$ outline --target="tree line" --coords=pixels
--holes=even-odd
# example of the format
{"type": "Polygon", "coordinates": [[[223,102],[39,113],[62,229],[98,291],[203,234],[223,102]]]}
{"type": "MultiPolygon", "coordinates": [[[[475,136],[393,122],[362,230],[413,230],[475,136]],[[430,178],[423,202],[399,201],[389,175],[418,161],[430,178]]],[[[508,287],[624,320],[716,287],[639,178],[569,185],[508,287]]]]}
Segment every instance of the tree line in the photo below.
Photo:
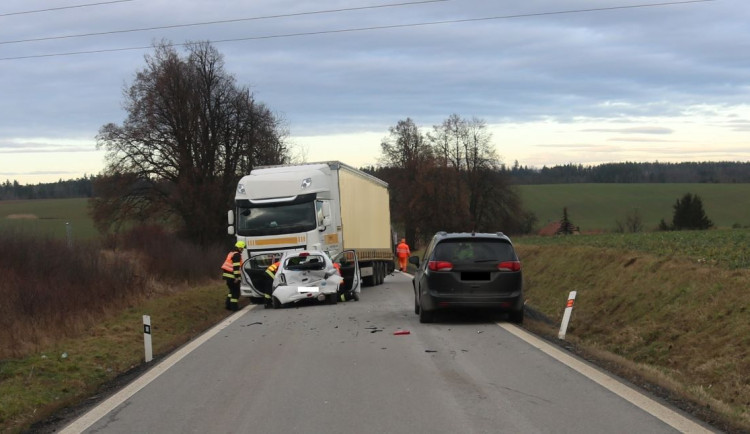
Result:
{"type": "Polygon", "coordinates": [[[94,175],[85,175],[81,178],[66,180],[59,180],[53,183],[40,183],[33,185],[25,185],[19,184],[15,179],[12,183],[9,179],[0,184],[0,200],[42,199],[77,198],[85,198],[93,196],[93,184],[96,178],[94,175]]]}
{"type": "Polygon", "coordinates": [[[389,134],[381,143],[381,157],[378,166],[368,167],[366,171],[389,183],[391,192],[391,219],[400,226],[396,228],[412,246],[438,231],[492,232],[501,231],[516,233],[529,231],[535,222],[534,215],[523,210],[521,199],[514,190],[508,173],[501,169],[501,163],[492,143],[491,135],[484,121],[476,118],[467,119],[453,113],[439,125],[434,125],[427,133],[410,118],[402,120],[389,129],[389,134]]]}
{"type": "MultiPolygon", "coordinates": [[[[501,163],[498,170],[509,176],[512,183],[518,185],[574,183],[750,183],[750,162],[709,162],[651,163],[637,162],[609,163],[592,166],[569,164],[538,168],[519,165],[517,161],[511,167],[501,163]]],[[[81,178],[69,180],[59,180],[55,182],[23,185],[15,181],[8,180],[0,184],[0,200],[40,199],[61,198],[92,197],[94,193],[93,185],[99,175],[85,175],[81,178]]],[[[375,175],[375,165],[362,168],[375,175]]],[[[290,155],[283,157],[290,161],[290,155]]]]}
{"type": "Polygon", "coordinates": [[[503,167],[510,175],[514,183],[526,185],[531,184],[592,183],[750,183],[750,162],[696,162],[662,163],[658,162],[644,163],[635,162],[609,163],[593,166],[584,166],[580,164],[568,164],[551,167],[533,168],[522,166],[517,161],[510,167],[503,167]]]}

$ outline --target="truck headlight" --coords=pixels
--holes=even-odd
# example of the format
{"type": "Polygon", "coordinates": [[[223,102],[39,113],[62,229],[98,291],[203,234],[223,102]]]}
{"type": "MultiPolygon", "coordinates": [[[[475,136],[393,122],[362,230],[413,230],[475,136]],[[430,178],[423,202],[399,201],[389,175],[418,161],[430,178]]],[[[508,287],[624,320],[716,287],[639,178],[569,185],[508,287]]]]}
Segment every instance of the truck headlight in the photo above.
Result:
{"type": "Polygon", "coordinates": [[[237,192],[240,194],[246,194],[245,188],[243,184],[239,183],[237,187],[237,192]]]}

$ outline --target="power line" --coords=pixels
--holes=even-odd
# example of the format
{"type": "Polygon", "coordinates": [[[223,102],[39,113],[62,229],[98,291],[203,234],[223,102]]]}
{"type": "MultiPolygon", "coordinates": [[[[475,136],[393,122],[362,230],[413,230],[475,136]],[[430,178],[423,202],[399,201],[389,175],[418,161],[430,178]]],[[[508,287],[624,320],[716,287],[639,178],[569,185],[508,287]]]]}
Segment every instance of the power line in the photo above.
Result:
{"type": "Polygon", "coordinates": [[[81,34],[57,36],[7,41],[0,41],[0,45],[63,39],[106,35],[158,30],[200,26],[231,23],[249,21],[292,17],[310,15],[323,14],[361,10],[416,5],[429,3],[446,2],[452,0],[423,0],[418,1],[380,5],[357,7],[294,13],[264,16],[213,21],[171,25],[111,31],[81,34]]]}
{"type": "MultiPolygon", "coordinates": [[[[582,13],[665,6],[680,5],[695,3],[712,2],[718,0],[687,0],[681,1],[635,5],[594,8],[547,12],[473,18],[391,25],[317,31],[239,38],[208,41],[213,44],[229,42],[234,42],[308,36],[328,34],[346,33],[403,28],[460,23],[508,19],[582,13]]],[[[153,48],[152,46],[131,47],[83,51],[9,57],[0,58],[0,61],[36,58],[55,57],[112,52],[141,50],[153,48]]],[[[189,45],[189,43],[174,43],[169,45],[176,47],[189,45]]]]}
{"type": "Polygon", "coordinates": [[[111,1],[94,3],[78,5],[74,5],[61,7],[52,8],[36,10],[8,13],[4,13],[0,14],[0,17],[4,17],[9,16],[30,14],[61,10],[79,8],[111,4],[118,3],[134,1],[135,0],[113,0],[111,1]]]}

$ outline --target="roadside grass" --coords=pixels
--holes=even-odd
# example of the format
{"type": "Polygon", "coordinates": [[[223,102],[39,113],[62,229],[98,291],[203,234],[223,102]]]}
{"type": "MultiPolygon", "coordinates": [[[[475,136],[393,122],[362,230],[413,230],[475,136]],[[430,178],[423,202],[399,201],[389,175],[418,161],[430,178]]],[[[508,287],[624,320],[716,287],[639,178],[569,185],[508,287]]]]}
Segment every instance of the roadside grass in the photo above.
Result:
{"type": "Polygon", "coordinates": [[[562,218],[563,208],[567,207],[570,220],[584,231],[612,231],[617,220],[624,221],[626,216],[637,209],[647,231],[656,229],[661,219],[671,223],[674,203],[685,194],[689,192],[700,196],[706,213],[716,226],[722,228],[730,228],[736,225],[750,228],[750,184],[680,184],[676,183],[650,184],[578,184],[522,185],[516,186],[525,208],[534,213],[538,219],[537,226],[541,227],[552,221],[558,221],[562,218]]]}
{"type": "Polygon", "coordinates": [[[199,286],[179,288],[172,292],[158,294],[134,303],[120,312],[94,324],[78,336],[64,339],[48,345],[21,358],[0,361],[0,432],[23,432],[36,422],[43,421],[65,407],[73,406],[102,391],[102,387],[120,375],[144,363],[143,324],[142,315],[151,316],[153,350],[155,359],[173,350],[217,323],[228,315],[224,307],[224,287],[214,282],[199,286]]]}
{"type": "Polygon", "coordinates": [[[47,235],[54,238],[67,239],[69,229],[73,240],[91,240],[97,237],[97,232],[91,219],[88,214],[88,198],[72,198],[67,199],[14,200],[8,201],[0,201],[0,232],[11,230],[37,235],[47,235]]]}
{"type": "Polygon", "coordinates": [[[224,308],[225,287],[219,278],[218,268],[225,253],[223,247],[203,248],[192,246],[161,230],[146,227],[123,234],[116,250],[106,249],[94,242],[78,243],[70,249],[64,240],[7,230],[0,233],[0,300],[0,416],[0,432],[20,432],[62,408],[84,400],[109,381],[143,361],[143,341],[142,314],[152,316],[154,354],[166,353],[214,324],[227,314],[224,308]]]}
{"type": "Polygon", "coordinates": [[[582,237],[570,236],[547,242],[534,239],[516,239],[516,245],[523,264],[527,303],[559,325],[570,290],[578,293],[566,338],[582,345],[618,365],[620,370],[629,369],[704,409],[709,408],[718,412],[721,422],[750,431],[750,323],[747,319],[750,306],[750,268],[719,266],[732,261],[717,260],[715,265],[682,257],[679,239],[670,250],[661,246],[654,251],[627,249],[620,246],[604,247],[596,240],[587,246],[582,237]]]}

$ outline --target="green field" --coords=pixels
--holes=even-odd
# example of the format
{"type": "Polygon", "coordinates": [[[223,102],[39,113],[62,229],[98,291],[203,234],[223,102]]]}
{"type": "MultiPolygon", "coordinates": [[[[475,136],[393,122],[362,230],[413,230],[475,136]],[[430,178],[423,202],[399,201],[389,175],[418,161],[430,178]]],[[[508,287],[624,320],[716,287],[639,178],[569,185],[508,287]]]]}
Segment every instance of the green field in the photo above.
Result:
{"type": "Polygon", "coordinates": [[[750,184],[676,184],[565,184],[543,185],[522,185],[517,187],[525,207],[536,215],[538,228],[562,218],[563,208],[567,206],[569,219],[583,231],[610,231],[614,229],[617,220],[624,222],[627,215],[637,209],[647,230],[655,229],[661,219],[671,223],[674,203],[687,193],[697,194],[701,198],[705,212],[717,227],[728,228],[733,226],[750,227],[750,184]]]}
{"type": "Polygon", "coordinates": [[[88,198],[75,198],[73,199],[52,199],[0,201],[0,230],[16,230],[52,236],[56,238],[66,238],[69,224],[72,239],[79,239],[83,240],[94,238],[97,234],[92,221],[88,214],[88,198]]]}
{"type": "MultiPolygon", "coordinates": [[[[750,227],[750,184],[577,184],[525,185],[517,186],[524,207],[537,215],[537,230],[550,222],[562,219],[563,208],[567,207],[570,220],[584,232],[612,232],[618,220],[624,222],[627,216],[637,210],[644,224],[644,231],[654,230],[662,219],[671,223],[674,203],[687,193],[697,194],[702,199],[705,212],[717,228],[750,227]]],[[[17,228],[62,238],[66,236],[66,223],[70,222],[74,239],[89,239],[95,237],[97,233],[87,213],[88,198],[59,199],[0,201],[0,229],[17,228]]]]}

